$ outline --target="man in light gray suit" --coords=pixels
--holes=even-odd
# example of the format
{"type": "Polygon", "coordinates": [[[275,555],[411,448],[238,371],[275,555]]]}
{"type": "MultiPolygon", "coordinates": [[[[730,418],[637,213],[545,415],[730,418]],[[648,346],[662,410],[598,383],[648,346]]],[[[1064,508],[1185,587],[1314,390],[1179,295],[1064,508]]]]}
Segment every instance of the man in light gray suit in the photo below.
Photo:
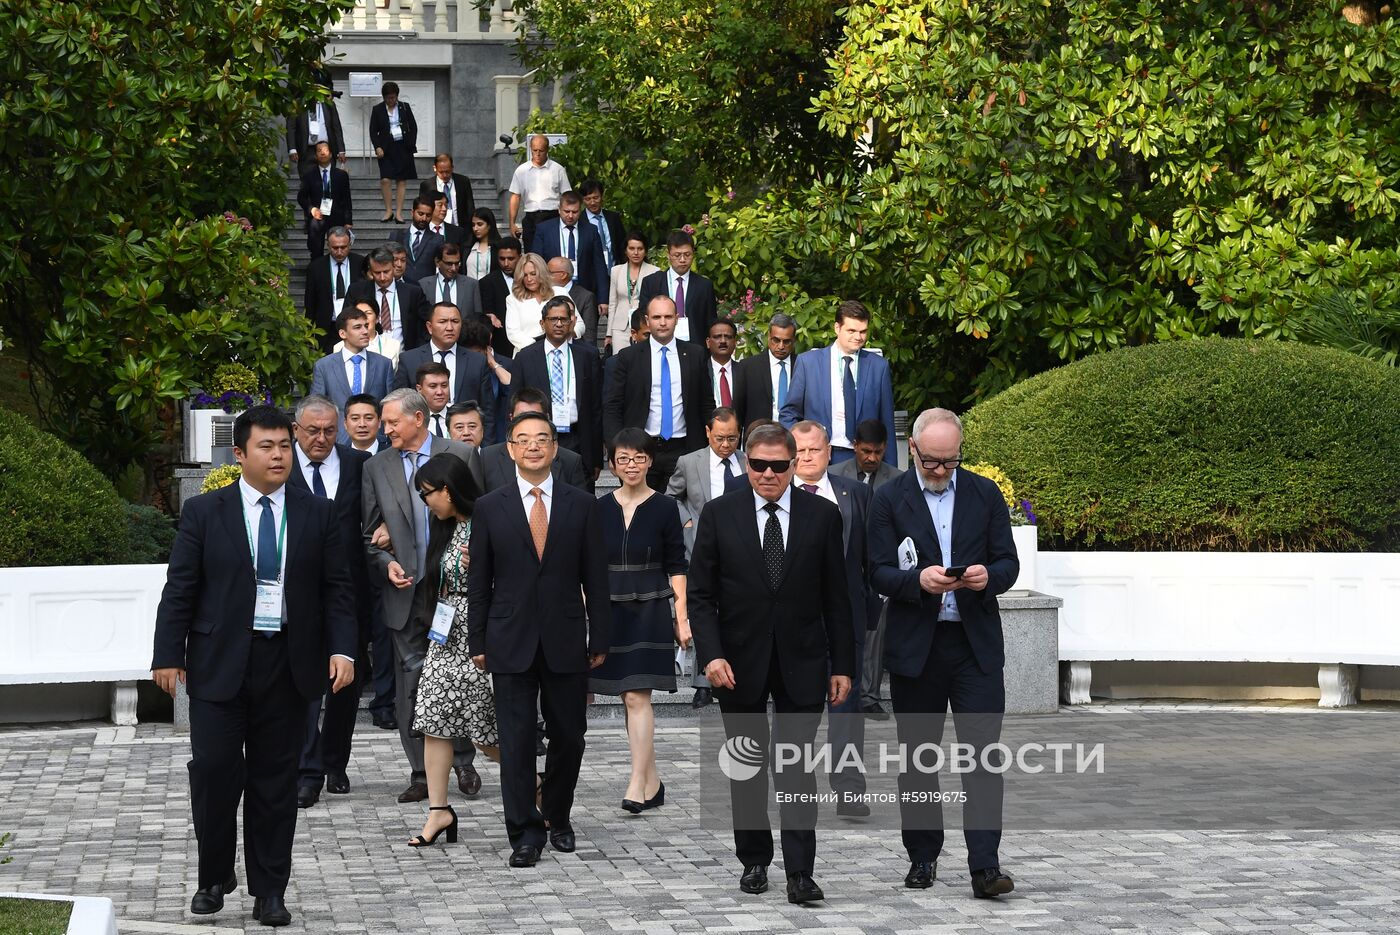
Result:
{"type": "MultiPolygon", "coordinates": [[[[888,441],[888,429],[879,419],[871,419],[858,423],[854,443],[854,458],[830,467],[830,474],[850,479],[868,486],[872,497],[877,489],[902,474],[898,469],[884,460],[888,441]]],[[[884,674],[883,666],[886,599],[871,590],[867,597],[865,656],[860,681],[861,711],[878,720],[888,719],[889,715],[881,705],[880,689],[884,674]]]]}
{"type": "MultiPolygon", "coordinates": [[[[411,770],[410,785],[397,797],[400,803],[423,801],[427,796],[422,737],[411,737],[416,692],[428,646],[428,621],[410,621],[414,585],[424,573],[428,536],[428,513],[412,482],[413,473],[433,455],[447,451],[462,457],[480,486],[482,482],[482,463],[476,447],[429,434],[427,427],[428,403],[413,389],[397,389],[385,396],[381,414],[383,431],[393,446],[376,454],[364,467],[362,513],[371,574],[380,576],[385,624],[390,631],[397,668],[395,708],[401,739],[411,770]]],[[[472,766],[474,750],[469,740],[454,741],[454,765],[460,790],[469,797],[480,790],[480,777],[472,766]]]]}
{"type": "Polygon", "coordinates": [[[475,319],[485,321],[477,281],[459,273],[461,262],[461,247],[455,243],[444,242],[437,245],[434,259],[438,272],[418,281],[430,307],[438,303],[449,303],[457,306],[463,322],[475,319]]]}
{"type": "MultiPolygon", "coordinates": [[[[388,358],[366,350],[371,338],[368,315],[363,307],[351,306],[343,309],[335,321],[344,346],[340,352],[327,355],[316,362],[309,395],[320,395],[330,399],[343,417],[347,400],[353,395],[364,393],[379,401],[391,390],[393,381],[393,366],[388,358]]],[[[350,444],[350,437],[342,421],[338,434],[339,444],[350,444]]]]}
{"type": "MultiPolygon", "coordinates": [[[[719,407],[714,409],[706,428],[708,446],[681,456],[667,486],[666,494],[678,500],[687,557],[695,541],[696,527],[705,504],[729,490],[734,484],[745,484],[746,458],[737,449],[740,437],[740,426],[733,408],[719,407]]],[[[702,708],[713,700],[710,682],[695,664],[693,643],[687,650],[687,664],[695,673],[691,684],[696,689],[692,704],[696,708],[702,708]]]]}

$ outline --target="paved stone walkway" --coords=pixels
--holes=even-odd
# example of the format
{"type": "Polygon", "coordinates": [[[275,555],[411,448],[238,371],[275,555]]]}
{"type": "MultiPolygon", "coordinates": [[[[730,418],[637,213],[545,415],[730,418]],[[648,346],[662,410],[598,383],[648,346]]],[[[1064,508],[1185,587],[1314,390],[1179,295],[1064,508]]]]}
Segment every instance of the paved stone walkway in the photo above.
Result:
{"type": "MultiPolygon", "coordinates": [[[[770,893],[756,897],[740,894],[728,828],[706,827],[694,796],[700,768],[686,758],[698,739],[694,719],[659,722],[658,753],[667,787],[666,806],[634,818],[619,811],[627,753],[619,722],[603,720],[592,727],[574,822],[581,844],[573,856],[547,852],[535,870],[509,870],[494,767],[487,767],[482,794],[471,803],[454,793],[462,824],[462,843],[412,851],[402,843],[420,827],[423,810],[393,801],[404,780],[396,736],[362,723],[350,771],[351,795],[325,797],[299,820],[289,902],[295,917],[289,932],[334,933],[699,933],[703,932],[958,933],[1029,931],[1085,933],[1152,932],[1370,933],[1400,931],[1400,833],[1194,832],[1008,832],[1002,848],[1003,866],[1016,877],[1017,891],[1001,903],[971,899],[960,838],[953,836],[932,889],[916,893],[900,885],[906,866],[897,834],[849,820],[820,830],[816,877],[829,899],[816,909],[788,905],[776,865],[770,893]]],[[[242,888],[215,917],[194,917],[186,911],[193,888],[194,847],[187,800],[187,741],[164,724],[131,728],[63,725],[0,731],[0,831],[13,830],[12,863],[0,867],[0,889],[107,895],[116,901],[122,932],[217,933],[265,930],[248,919],[252,901],[242,888]]],[[[1395,731],[1400,712],[1375,715],[1377,730],[1395,731]]]]}

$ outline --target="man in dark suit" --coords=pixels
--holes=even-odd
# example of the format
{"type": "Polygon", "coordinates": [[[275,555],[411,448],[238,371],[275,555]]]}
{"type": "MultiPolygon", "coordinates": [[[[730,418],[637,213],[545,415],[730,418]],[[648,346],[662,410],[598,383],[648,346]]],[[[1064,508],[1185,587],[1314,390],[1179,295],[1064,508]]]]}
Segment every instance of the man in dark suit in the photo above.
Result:
{"type": "Polygon", "coordinates": [[[364,256],[350,251],[351,238],[348,229],[341,227],[331,227],[326,234],[325,240],[328,257],[313,258],[307,265],[305,273],[304,311],[317,330],[318,346],[323,353],[330,353],[336,342],[336,318],[344,306],[344,300],[353,284],[362,279],[364,256]]]}
{"type": "MultiPolygon", "coordinates": [[[[971,745],[976,762],[981,762],[983,748],[998,741],[1005,704],[1003,635],[997,596],[1010,588],[1020,572],[1007,507],[996,484],[976,474],[960,470],[962,433],[959,418],[946,409],[930,409],[917,416],[910,434],[911,469],[875,493],[868,525],[871,584],[877,592],[888,595],[886,663],[900,744],[909,750],[923,743],[941,744],[944,716],[951,706],[958,742],[971,745]]],[[[964,804],[963,822],[973,894],[983,899],[1011,892],[1014,881],[1000,870],[998,857],[1003,784],[1001,774],[979,769],[963,774],[964,804]]],[[[910,888],[930,887],[944,839],[937,773],[917,770],[900,774],[902,838],[911,863],[904,883],[910,888]]]]}
{"type": "Polygon", "coordinates": [[[308,247],[312,260],[323,256],[326,232],[333,227],[349,228],[354,224],[349,177],[345,170],[332,166],[330,145],[322,141],[315,146],[316,164],[302,176],[297,199],[304,212],[308,247]]]}
{"type": "MultiPolygon", "coordinates": [[[[746,470],[752,490],[738,489],[709,502],[702,511],[688,575],[687,604],[699,662],[714,688],[729,738],[748,737],[764,752],[770,749],[767,704],[771,695],[778,719],[771,732],[778,743],[812,744],[824,704],[846,702],[855,670],[854,643],[839,510],[820,497],[791,487],[796,447],[790,433],[772,423],[749,433],[746,470]]],[[[789,902],[805,903],[825,898],[812,877],[815,856],[816,782],[812,772],[792,766],[774,770],[775,788],[803,798],[781,805],[781,839],[789,902]]],[[[731,781],[736,853],[744,869],[739,886],[746,893],[764,892],[774,847],[767,817],[767,769],[745,781],[731,781]]]]}
{"type": "Polygon", "coordinates": [[[517,469],[517,482],[485,494],[475,502],[468,574],[468,640],[475,665],[492,674],[500,744],[502,799],[513,867],[534,866],[546,841],[559,852],[574,852],[576,843],[570,815],[584,749],[589,671],[603,662],[609,644],[611,619],[606,549],[594,496],[554,481],[550,470],[556,446],[553,424],[539,413],[525,413],[512,420],[508,444],[517,469]],[[536,706],[543,712],[550,744],[539,794],[543,812],[535,806],[536,706]]]}
{"type": "MultiPolygon", "coordinates": [[[[888,435],[894,435],[892,386],[889,366],[882,356],[864,349],[869,329],[869,313],[859,301],[847,300],[839,304],[836,314],[835,339],[832,345],[807,351],[796,360],[790,393],[781,410],[781,422],[789,427],[804,419],[816,420],[828,429],[832,442],[834,464],[853,458],[853,437],[857,423],[873,417],[886,425],[888,435]]],[[[886,460],[893,465],[898,463],[893,448],[886,451],[886,460]]]]}
{"type": "Polygon", "coordinates": [[[474,200],[471,183],[467,176],[455,173],[452,155],[444,152],[437,154],[434,160],[434,175],[421,183],[419,195],[431,196],[442,193],[446,196],[446,209],[445,222],[469,231],[474,208],[474,200]]]}
{"type": "MultiPolygon", "coordinates": [[[[396,663],[396,716],[402,745],[410,767],[410,784],[397,796],[400,803],[422,802],[428,796],[421,735],[413,736],[412,723],[418,684],[427,651],[429,621],[412,619],[413,584],[425,573],[429,520],[426,508],[410,482],[417,469],[433,455],[448,451],[463,459],[479,484],[483,481],[479,453],[471,446],[429,434],[426,426],[428,404],[414,389],[392,390],[381,406],[382,427],[392,447],[376,454],[364,468],[362,499],[362,527],[372,572],[380,581],[385,624],[390,629],[396,663]]],[[[454,741],[454,766],[460,790],[469,797],[480,790],[481,778],[473,766],[474,748],[469,740],[454,741]]]]}
{"type": "Polygon", "coordinates": [[[288,119],[286,137],[289,157],[298,168],[299,174],[304,175],[311,171],[316,165],[314,158],[301,158],[313,154],[315,145],[324,140],[342,165],[348,161],[341,121],[333,98],[322,101],[317,101],[288,119]]]}
{"type": "Polygon", "coordinates": [[[288,486],[299,488],[333,501],[342,543],[349,543],[346,554],[358,627],[354,658],[362,663],[356,667],[356,680],[345,690],[313,699],[307,706],[304,744],[301,752],[297,804],[302,809],[317,803],[323,783],[330,794],[348,794],[350,787],[347,770],[361,689],[368,675],[371,593],[365,552],[361,546],[361,472],[370,455],[335,442],[340,415],[335,404],[323,396],[309,395],[298,402],[294,424],[295,462],[288,475],[288,486]]]}
{"type": "Polygon", "coordinates": [[[529,251],[539,255],[547,261],[560,256],[570,258],[574,267],[574,278],[601,300],[598,313],[606,314],[610,270],[605,266],[601,240],[592,224],[581,220],[582,202],[577,193],[565,192],[560,198],[558,217],[545,220],[536,226],[529,251]]]}
{"type": "MultiPolygon", "coordinates": [[[[831,475],[850,479],[867,486],[872,495],[882,486],[902,475],[898,469],[884,460],[889,440],[886,426],[880,420],[870,419],[857,424],[853,458],[831,468],[831,475]]],[[[859,687],[863,712],[877,720],[888,720],[889,714],[882,706],[880,693],[884,675],[883,655],[886,624],[885,601],[879,594],[872,592],[867,595],[866,644],[859,687]]]]}
{"type": "MultiPolygon", "coordinates": [[[[447,367],[452,378],[449,382],[449,397],[446,404],[471,400],[483,401],[492,398],[492,377],[487,360],[483,355],[460,345],[459,338],[462,326],[462,315],[455,305],[440,302],[434,305],[427,326],[429,334],[428,344],[402,352],[395,380],[396,388],[414,387],[418,368],[425,363],[440,362],[447,367]]],[[[494,412],[483,409],[482,415],[488,436],[493,429],[494,412]]]]}
{"type": "MultiPolygon", "coordinates": [[[[556,444],[554,457],[551,466],[551,474],[557,482],[590,492],[594,490],[594,478],[586,471],[581,456],[575,452],[556,444]]],[[[502,442],[483,448],[481,452],[485,479],[485,490],[490,491],[513,483],[515,476],[515,465],[506,443],[502,442]]],[[[528,386],[523,386],[510,396],[506,426],[517,416],[525,412],[537,412],[552,421],[549,395],[544,391],[528,386]]]]}
{"type": "Polygon", "coordinates": [[[566,297],[556,296],[544,304],[541,323],[545,333],[544,340],[521,351],[513,360],[513,388],[530,387],[550,394],[550,407],[560,447],[579,454],[590,480],[589,490],[600,473],[603,461],[601,365],[597,349],[591,342],[573,340],[575,322],[574,307],[566,297]]]}
{"type": "Polygon", "coordinates": [[[521,243],[515,237],[505,237],[496,246],[497,268],[478,281],[483,312],[491,324],[492,330],[491,344],[497,355],[504,359],[512,358],[514,350],[504,326],[506,314],[506,299],[511,293],[516,265],[522,253],[521,243]]]}
{"type": "MultiPolygon", "coordinates": [[[[337,318],[337,328],[344,346],[340,352],[329,354],[318,360],[314,366],[310,394],[328,397],[342,414],[348,399],[355,394],[366,393],[379,401],[391,390],[392,366],[387,358],[366,350],[370,339],[368,315],[362,307],[352,306],[343,310],[337,318]]],[[[349,432],[342,426],[338,440],[340,444],[350,444],[349,432]]]]}
{"type": "Polygon", "coordinates": [[[458,306],[463,321],[483,318],[479,289],[477,281],[459,273],[461,262],[461,248],[455,244],[446,242],[439,245],[434,259],[437,270],[436,274],[419,281],[419,286],[430,305],[444,302],[458,306]]]}
{"type": "Polygon", "coordinates": [[[765,352],[739,361],[735,366],[736,381],[734,406],[742,429],[758,418],[779,421],[781,408],[786,399],[791,380],[796,330],[796,321],[784,313],[777,313],[771,318],[767,332],[767,348],[765,352]]]}
{"type": "Polygon", "coordinates": [[[714,408],[705,353],[699,346],[675,339],[676,316],[674,303],[663,294],[654,297],[645,305],[649,334],[648,341],[633,345],[613,356],[614,375],[605,400],[603,422],[605,444],[624,427],[640,427],[658,439],[646,481],[654,490],[664,491],[680,456],[706,445],[705,427],[714,408]]]}
{"type": "Polygon", "coordinates": [[[429,223],[429,230],[444,238],[445,242],[459,246],[464,245],[467,241],[468,234],[466,229],[446,220],[448,212],[447,195],[441,192],[431,192],[426,195],[433,199],[434,204],[432,216],[429,223]]]}
{"type": "Polygon", "coordinates": [[[555,257],[546,262],[551,281],[554,286],[568,289],[568,296],[573,302],[577,317],[583,323],[582,340],[596,346],[598,330],[599,310],[596,296],[581,283],[574,280],[573,263],[565,257],[555,257]]]}
{"type": "Polygon", "coordinates": [[[243,471],[240,481],[185,503],[156,620],[152,669],[157,686],[174,696],[178,682],[185,682],[190,702],[190,787],[199,858],[198,885],[190,910],[198,914],[216,913],[237,883],[234,873],[239,799],[244,798],[245,865],[256,918],[266,925],[287,925],[291,918],[283,899],[289,878],[296,813],[297,762],[308,704],[324,692],[329,676],[333,693],[348,687],[354,678],[357,627],[347,558],[333,504],[286,484],[294,462],[291,421],[273,406],[257,406],[243,412],[234,423],[234,453],[243,471]]]}
{"type": "Polygon", "coordinates": [[[397,280],[394,274],[394,253],[383,245],[369,254],[368,265],[370,278],[353,284],[345,299],[352,307],[356,302],[365,301],[378,310],[378,325],[380,332],[397,340],[405,351],[421,345],[427,340],[425,324],[429,309],[421,289],[414,283],[397,280]]]}
{"type": "Polygon", "coordinates": [[[390,240],[401,244],[408,252],[408,264],[403,276],[408,282],[417,283],[435,273],[434,257],[438,246],[445,241],[445,237],[430,230],[434,202],[432,198],[420,195],[414,199],[410,223],[406,227],[390,234],[390,240]]]}
{"type": "Polygon", "coordinates": [[[605,188],[599,180],[590,177],[581,184],[578,191],[583,203],[584,210],[583,219],[594,226],[602,242],[605,264],[608,269],[625,262],[626,231],[619,212],[603,207],[605,188]]]}
{"type": "Polygon", "coordinates": [[[668,296],[675,304],[679,321],[675,334],[682,340],[703,343],[708,333],[709,327],[717,316],[716,299],[712,283],[706,278],[691,271],[695,256],[694,240],[686,231],[676,230],[667,236],[667,252],[669,269],[650,274],[642,280],[639,296],[639,307],[646,308],[651,298],[658,296],[668,296]]]}
{"type": "Polygon", "coordinates": [[[833,751],[833,762],[845,766],[832,772],[830,782],[832,791],[838,794],[837,815],[866,818],[871,812],[865,801],[866,786],[865,775],[843,751],[854,749],[853,756],[863,762],[865,730],[860,703],[867,614],[867,587],[866,522],[869,511],[870,490],[857,482],[828,472],[831,450],[825,428],[816,422],[804,421],[793,427],[792,432],[796,445],[795,486],[836,504],[842,516],[842,542],[855,645],[854,672],[850,694],[842,704],[829,706],[828,739],[833,751]]]}

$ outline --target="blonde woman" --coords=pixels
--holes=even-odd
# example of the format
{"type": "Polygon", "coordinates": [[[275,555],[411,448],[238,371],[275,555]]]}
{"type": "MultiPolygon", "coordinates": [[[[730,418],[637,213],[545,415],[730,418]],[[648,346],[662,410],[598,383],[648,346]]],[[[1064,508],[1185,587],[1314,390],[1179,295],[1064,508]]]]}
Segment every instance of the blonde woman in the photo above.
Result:
{"type": "Polygon", "coordinates": [[[625,247],[626,261],[613,267],[610,276],[608,331],[606,342],[611,354],[616,354],[630,345],[630,319],[638,305],[642,281],[646,276],[659,271],[658,267],[646,261],[647,241],[642,233],[633,231],[627,235],[625,247]]]}
{"type": "MultiPolygon", "coordinates": [[[[544,303],[556,295],[568,296],[567,288],[552,286],[546,262],[538,253],[526,253],[518,261],[515,272],[513,289],[506,299],[505,333],[517,355],[544,335],[541,322],[544,303]]],[[[574,338],[582,338],[583,326],[581,321],[576,321],[574,338]]]]}

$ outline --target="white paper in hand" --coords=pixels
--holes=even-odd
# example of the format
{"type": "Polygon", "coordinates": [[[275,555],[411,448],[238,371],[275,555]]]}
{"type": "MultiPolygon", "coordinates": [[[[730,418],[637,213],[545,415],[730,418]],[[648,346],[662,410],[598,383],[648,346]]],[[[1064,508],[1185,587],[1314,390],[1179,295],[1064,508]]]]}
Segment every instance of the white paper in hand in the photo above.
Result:
{"type": "Polygon", "coordinates": [[[914,544],[912,538],[906,537],[899,545],[897,549],[897,553],[899,560],[899,566],[901,570],[911,570],[917,567],[918,558],[918,554],[914,544]]]}

